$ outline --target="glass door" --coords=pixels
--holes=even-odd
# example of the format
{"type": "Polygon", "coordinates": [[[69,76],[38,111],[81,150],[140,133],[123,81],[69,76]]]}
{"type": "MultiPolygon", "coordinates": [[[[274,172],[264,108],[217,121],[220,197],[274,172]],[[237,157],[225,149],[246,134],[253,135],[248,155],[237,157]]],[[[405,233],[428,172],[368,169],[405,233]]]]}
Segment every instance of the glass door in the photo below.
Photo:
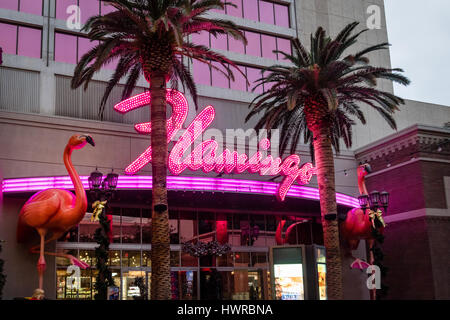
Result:
{"type": "Polygon", "coordinates": [[[149,292],[148,287],[149,289],[148,283],[151,276],[149,276],[150,272],[139,270],[126,270],[122,272],[122,295],[121,300],[141,300],[148,296],[149,292]]]}

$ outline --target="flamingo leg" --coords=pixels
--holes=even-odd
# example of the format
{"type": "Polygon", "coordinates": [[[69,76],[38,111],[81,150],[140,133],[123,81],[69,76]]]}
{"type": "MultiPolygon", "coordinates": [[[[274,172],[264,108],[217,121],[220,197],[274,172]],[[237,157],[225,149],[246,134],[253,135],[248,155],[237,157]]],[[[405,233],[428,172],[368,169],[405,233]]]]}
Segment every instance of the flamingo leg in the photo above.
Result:
{"type": "Polygon", "coordinates": [[[46,264],[44,254],[45,240],[46,230],[44,229],[39,229],[38,232],[40,236],[40,248],[39,252],[40,254],[37,265],[37,269],[39,277],[39,289],[43,291],[43,276],[46,268],[46,264]]]}
{"type": "MultiPolygon", "coordinates": [[[[89,264],[88,264],[77,259],[74,256],[67,254],[42,251],[42,255],[46,255],[58,257],[62,257],[68,259],[71,263],[72,264],[77,266],[83,269],[90,267],[89,264]]],[[[55,240],[60,238],[64,233],[65,232],[56,232],[48,239],[44,242],[44,245],[55,240]]],[[[43,251],[42,242],[42,237],[41,240],[41,245],[38,245],[33,247],[29,249],[30,253],[40,253],[41,255],[41,246],[43,251]]]]}

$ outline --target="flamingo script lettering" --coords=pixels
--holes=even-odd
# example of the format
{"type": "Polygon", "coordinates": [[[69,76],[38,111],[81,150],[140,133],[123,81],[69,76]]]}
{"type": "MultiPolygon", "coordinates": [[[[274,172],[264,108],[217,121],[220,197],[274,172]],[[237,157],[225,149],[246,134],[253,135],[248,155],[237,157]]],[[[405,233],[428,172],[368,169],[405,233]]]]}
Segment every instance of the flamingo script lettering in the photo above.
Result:
{"type": "MultiPolygon", "coordinates": [[[[171,173],[178,176],[187,169],[194,171],[201,170],[206,173],[212,172],[229,174],[246,172],[272,176],[279,175],[285,176],[278,188],[277,196],[279,200],[283,201],[294,182],[301,184],[308,184],[316,170],[311,163],[300,164],[300,157],[296,155],[290,155],[284,161],[278,157],[274,158],[270,155],[264,156],[263,152],[270,148],[270,142],[266,137],[259,142],[259,150],[250,156],[226,149],[222,152],[218,151],[219,146],[216,140],[206,140],[194,147],[194,143],[213,122],[215,115],[215,110],[213,106],[207,106],[198,114],[174,145],[168,157],[168,166],[171,173]],[[188,150],[194,149],[190,153],[185,156],[188,150]]],[[[183,94],[175,90],[167,89],[166,101],[173,108],[172,115],[167,121],[167,136],[168,142],[172,141],[186,120],[188,114],[189,106],[187,101],[183,94]]],[[[114,109],[123,114],[133,110],[150,104],[150,93],[146,92],[125,100],[115,105],[114,109]]],[[[152,158],[151,146],[125,169],[126,174],[135,174],[150,162],[152,158]]],[[[135,130],[142,134],[151,134],[151,122],[135,124],[135,130]]]]}

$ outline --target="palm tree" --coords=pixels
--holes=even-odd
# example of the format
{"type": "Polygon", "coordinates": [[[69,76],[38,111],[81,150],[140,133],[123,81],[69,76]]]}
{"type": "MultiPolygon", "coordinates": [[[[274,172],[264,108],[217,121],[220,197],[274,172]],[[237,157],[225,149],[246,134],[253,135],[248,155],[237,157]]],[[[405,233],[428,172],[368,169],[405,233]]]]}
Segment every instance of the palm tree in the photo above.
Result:
{"type": "Polygon", "coordinates": [[[359,105],[366,104],[378,111],[391,127],[397,129],[392,115],[404,101],[391,93],[376,89],[377,79],[386,79],[405,85],[409,84],[409,80],[401,75],[402,69],[390,69],[371,66],[367,55],[375,51],[387,49],[389,44],[383,43],[369,47],[354,54],[343,54],[356,42],[358,37],[367,30],[354,33],[358,23],[348,24],[333,40],[327,36],[325,30],[320,26],[311,38],[311,47],[309,53],[299,40],[294,40],[294,55],[279,52],[290,62],[291,66],[276,65],[265,69],[269,75],[258,80],[258,85],[273,84],[272,88],[254,98],[250,106],[251,110],[245,121],[263,111],[263,116],[256,125],[256,129],[271,129],[278,128],[281,132],[280,153],[283,154],[290,142],[290,152],[295,153],[300,137],[304,137],[304,143],[312,143],[317,172],[321,212],[327,263],[327,293],[329,299],[343,299],[342,274],[335,189],[335,175],[332,145],[338,153],[340,138],[348,148],[352,143],[352,127],[355,123],[354,118],[358,119],[365,125],[366,119],[359,105]]]}
{"type": "Polygon", "coordinates": [[[100,0],[109,3],[118,10],[102,16],[96,16],[89,19],[84,27],[91,41],[100,41],[97,45],[83,56],[76,67],[71,85],[76,88],[83,84],[86,89],[95,72],[115,59],[119,61],[114,73],[107,85],[98,113],[102,116],[109,94],[122,78],[128,76],[123,92],[123,99],[129,97],[141,73],[150,84],[152,129],[151,133],[153,190],[152,195],[152,250],[151,254],[152,264],[152,299],[171,299],[169,228],[166,181],[167,167],[166,162],[168,149],[166,123],[166,83],[170,80],[175,88],[178,80],[186,87],[197,105],[197,93],[195,84],[183,58],[187,57],[190,62],[194,59],[206,63],[233,80],[233,75],[230,68],[234,67],[239,70],[233,62],[204,46],[191,43],[188,36],[205,31],[213,35],[228,34],[239,40],[246,42],[244,35],[233,22],[215,19],[205,20],[204,14],[212,9],[222,9],[228,4],[218,0],[100,0]],[[216,67],[212,62],[220,63],[221,68],[216,67]]]}

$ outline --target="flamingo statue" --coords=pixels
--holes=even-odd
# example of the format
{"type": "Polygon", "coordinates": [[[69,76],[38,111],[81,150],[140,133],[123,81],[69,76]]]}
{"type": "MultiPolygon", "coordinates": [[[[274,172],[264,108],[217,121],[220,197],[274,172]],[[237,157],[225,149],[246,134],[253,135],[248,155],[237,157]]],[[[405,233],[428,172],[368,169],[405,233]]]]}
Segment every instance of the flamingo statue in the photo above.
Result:
{"type": "MultiPolygon", "coordinates": [[[[367,268],[372,265],[360,259],[354,257],[351,252],[357,249],[361,240],[366,240],[370,249],[373,247],[375,239],[372,232],[373,228],[373,223],[371,220],[369,213],[369,208],[364,209],[358,208],[354,208],[348,212],[345,220],[340,225],[340,232],[347,255],[351,256],[354,260],[350,266],[351,268],[360,269],[362,270],[367,268]]],[[[369,164],[362,164],[357,169],[358,185],[359,191],[361,195],[368,195],[367,189],[365,183],[365,176],[372,171],[369,164]]],[[[381,234],[384,230],[384,225],[378,229],[381,234]]],[[[373,255],[371,251],[371,263],[373,263],[373,255]]]]}
{"type": "Polygon", "coordinates": [[[59,238],[82,220],[85,215],[87,207],[87,197],[81,181],[71,161],[71,155],[73,150],[82,148],[88,143],[95,147],[95,143],[90,135],[80,135],[76,134],[70,138],[63,154],[64,164],[69,174],[75,189],[75,195],[70,191],[62,189],[48,189],[40,191],[35,194],[25,203],[20,212],[18,221],[17,232],[17,241],[21,243],[25,242],[32,233],[32,229],[36,229],[40,237],[40,245],[34,246],[30,248],[30,253],[40,253],[37,265],[37,269],[39,276],[39,289],[36,290],[41,292],[43,298],[43,277],[46,266],[44,255],[59,256],[69,259],[71,263],[85,269],[90,266],[68,254],[45,252],[44,248],[46,244],[59,238]],[[46,241],[45,238],[47,234],[52,234],[46,241]]]}

